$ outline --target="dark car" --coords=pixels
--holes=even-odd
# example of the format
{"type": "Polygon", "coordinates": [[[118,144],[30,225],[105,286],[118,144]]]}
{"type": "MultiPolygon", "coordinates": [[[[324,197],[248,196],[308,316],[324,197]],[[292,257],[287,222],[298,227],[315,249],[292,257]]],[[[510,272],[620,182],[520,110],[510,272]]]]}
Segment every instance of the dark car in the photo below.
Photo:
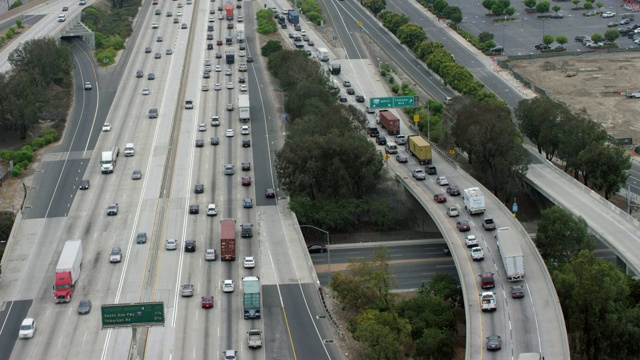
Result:
{"type": "Polygon", "coordinates": [[[192,214],[199,214],[199,205],[195,204],[191,204],[193,205],[189,205],[189,213],[192,214]]]}
{"type": "Polygon", "coordinates": [[[574,40],[578,42],[582,42],[587,39],[590,39],[590,36],[586,35],[579,35],[575,37],[574,40]]]}
{"type": "Polygon", "coordinates": [[[202,296],[201,299],[201,307],[204,308],[213,308],[214,306],[214,297],[210,295],[206,295],[208,296],[202,296]]]}
{"type": "Polygon", "coordinates": [[[348,88],[347,87],[346,92],[349,95],[353,95],[355,94],[355,90],[352,88],[348,88]]]}
{"type": "Polygon", "coordinates": [[[194,240],[186,240],[185,243],[184,248],[185,252],[195,252],[196,250],[196,241],[194,240]]]}
{"type": "Polygon", "coordinates": [[[250,171],[251,169],[251,163],[249,162],[242,162],[241,165],[241,170],[244,171],[250,171]]]}
{"type": "Polygon", "coordinates": [[[246,78],[243,76],[239,76],[238,81],[240,83],[246,83],[246,78]]]}
{"type": "Polygon", "coordinates": [[[494,335],[490,335],[492,336],[487,337],[487,350],[492,351],[500,350],[501,349],[502,341],[500,336],[494,335]]]}
{"type": "Polygon", "coordinates": [[[356,101],[361,103],[365,102],[365,100],[364,96],[360,95],[356,95],[355,100],[356,98],[356,101]]]}
{"type": "Polygon", "coordinates": [[[213,45],[212,43],[208,43],[207,46],[207,50],[213,50],[213,45]]]}
{"type": "Polygon", "coordinates": [[[630,19],[626,18],[624,19],[623,19],[618,23],[621,25],[626,25],[630,23],[631,21],[630,19]]]}
{"type": "Polygon", "coordinates": [[[369,127],[368,132],[370,137],[378,137],[380,135],[377,127],[369,127]]]}
{"type": "Polygon", "coordinates": [[[618,29],[619,33],[622,35],[626,35],[633,31],[631,28],[627,27],[623,28],[618,29]]]}
{"type": "Polygon", "coordinates": [[[151,47],[146,47],[145,49],[145,53],[151,53],[152,51],[151,47]]]}
{"type": "Polygon", "coordinates": [[[242,140],[242,147],[251,147],[251,140],[242,140]]]}
{"type": "Polygon", "coordinates": [[[320,244],[313,244],[308,246],[308,252],[311,253],[323,253],[327,251],[327,246],[320,244]]]}
{"type": "Polygon", "coordinates": [[[427,165],[425,168],[426,173],[430,175],[435,175],[437,174],[437,170],[435,166],[431,165],[427,165]]]}
{"type": "Polygon", "coordinates": [[[247,56],[246,61],[248,62],[246,63],[251,63],[253,62],[253,58],[251,56],[247,56]]]}
{"type": "Polygon", "coordinates": [[[348,99],[346,95],[341,95],[343,94],[339,95],[339,101],[342,102],[347,102],[348,100],[348,99]]]}
{"type": "Polygon", "coordinates": [[[89,314],[92,308],[92,304],[90,300],[88,299],[83,299],[79,301],[77,312],[78,310],[78,314],[89,314]]]}
{"type": "Polygon", "coordinates": [[[149,81],[150,80],[154,80],[155,78],[155,74],[153,73],[149,73],[147,77],[149,81]]]}
{"type": "Polygon", "coordinates": [[[147,242],[147,235],[145,232],[141,232],[137,234],[136,239],[136,243],[139,244],[143,244],[147,242]]]}
{"type": "Polygon", "coordinates": [[[386,137],[382,136],[384,135],[379,135],[376,139],[376,143],[379,145],[386,145],[387,143],[386,137]]]}
{"type": "Polygon", "coordinates": [[[402,154],[398,154],[396,157],[397,162],[402,163],[407,163],[408,161],[408,157],[402,154]]]}
{"type": "Polygon", "coordinates": [[[136,73],[136,78],[142,78],[144,75],[142,70],[137,70],[136,73]]]}
{"type": "Polygon", "coordinates": [[[140,180],[142,178],[142,174],[141,170],[133,170],[132,175],[132,180],[140,180]]]}
{"type": "Polygon", "coordinates": [[[202,139],[196,139],[195,142],[195,146],[198,147],[204,147],[204,140],[202,139]]]}
{"type": "Polygon", "coordinates": [[[250,198],[244,198],[243,201],[243,207],[246,208],[252,208],[253,206],[253,200],[250,198]]]}
{"type": "Polygon", "coordinates": [[[90,185],[90,181],[88,179],[84,179],[83,181],[82,179],[79,188],[81,190],[85,190],[89,189],[90,185]]]}
{"type": "Polygon", "coordinates": [[[550,46],[545,44],[541,44],[543,43],[536,45],[535,44],[535,49],[540,50],[546,50],[550,49],[550,46]]]}
{"type": "Polygon", "coordinates": [[[489,51],[492,53],[503,53],[504,51],[504,47],[502,46],[498,46],[491,48],[489,51]]]}
{"type": "Polygon", "coordinates": [[[266,198],[275,198],[275,193],[274,189],[270,188],[268,188],[267,190],[266,188],[265,194],[266,198]]]}
{"type": "Polygon", "coordinates": [[[460,194],[460,190],[458,186],[454,185],[449,185],[446,190],[449,195],[452,196],[459,196],[460,194]]]}
{"type": "Polygon", "coordinates": [[[194,191],[196,194],[203,193],[204,191],[204,184],[196,184],[194,187],[194,191]]]}
{"type": "Polygon", "coordinates": [[[493,219],[488,217],[486,218],[484,218],[482,222],[482,227],[486,230],[494,230],[496,229],[496,225],[493,219]]]}
{"type": "Polygon", "coordinates": [[[456,223],[456,225],[459,231],[462,232],[470,231],[470,226],[468,221],[466,220],[461,220],[456,223]]]}
{"type": "Polygon", "coordinates": [[[524,298],[524,290],[522,286],[518,285],[516,286],[511,286],[511,297],[514,298],[524,298]]]}
{"type": "Polygon", "coordinates": [[[241,182],[242,186],[250,186],[252,181],[250,176],[249,176],[246,175],[241,177],[241,182]]]}
{"type": "Polygon", "coordinates": [[[434,197],[434,201],[436,201],[438,203],[443,203],[447,201],[446,195],[442,193],[438,194],[435,194],[434,197]]]}
{"type": "Polygon", "coordinates": [[[620,24],[616,22],[611,22],[607,24],[607,27],[616,27],[620,24]]]}
{"type": "Polygon", "coordinates": [[[211,137],[211,145],[219,145],[219,138],[215,136],[213,137],[211,137]]]}

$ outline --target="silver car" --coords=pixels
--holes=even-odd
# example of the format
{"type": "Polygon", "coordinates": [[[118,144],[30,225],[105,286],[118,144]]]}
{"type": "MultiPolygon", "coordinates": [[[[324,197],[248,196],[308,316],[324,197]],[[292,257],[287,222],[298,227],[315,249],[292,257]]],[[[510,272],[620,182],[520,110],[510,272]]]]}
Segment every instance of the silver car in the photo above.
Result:
{"type": "Polygon", "coordinates": [[[177,240],[175,239],[167,239],[165,245],[166,250],[176,250],[177,248],[177,240]]]}
{"type": "Polygon", "coordinates": [[[234,165],[232,164],[226,164],[224,167],[224,174],[227,175],[234,175],[235,171],[234,169],[234,165]]]}
{"type": "Polygon", "coordinates": [[[180,288],[180,295],[183,297],[189,297],[193,296],[194,288],[195,287],[191,284],[182,284],[180,288]]]}
{"type": "Polygon", "coordinates": [[[122,251],[120,247],[114,247],[111,252],[110,257],[110,263],[117,263],[121,262],[122,258],[122,251]]]}

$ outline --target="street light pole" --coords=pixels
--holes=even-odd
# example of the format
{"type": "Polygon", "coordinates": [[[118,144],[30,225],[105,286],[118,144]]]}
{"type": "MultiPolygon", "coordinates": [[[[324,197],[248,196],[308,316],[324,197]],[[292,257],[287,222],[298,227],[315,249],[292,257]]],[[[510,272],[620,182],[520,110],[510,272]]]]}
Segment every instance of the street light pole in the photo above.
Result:
{"type": "Polygon", "coordinates": [[[503,30],[502,45],[504,49],[506,49],[505,38],[505,32],[506,24],[503,24],[503,30]]]}
{"type": "Polygon", "coordinates": [[[331,266],[330,251],[329,247],[330,243],[329,236],[329,232],[314,226],[310,225],[298,225],[302,228],[303,227],[308,227],[322,232],[325,233],[327,245],[328,268],[329,275],[331,273],[330,266],[331,266]]]}

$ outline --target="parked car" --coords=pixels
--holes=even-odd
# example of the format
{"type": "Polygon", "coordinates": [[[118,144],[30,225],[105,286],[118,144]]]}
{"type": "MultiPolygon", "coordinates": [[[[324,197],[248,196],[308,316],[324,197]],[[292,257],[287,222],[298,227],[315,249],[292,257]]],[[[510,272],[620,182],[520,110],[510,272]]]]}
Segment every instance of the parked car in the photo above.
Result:
{"type": "Polygon", "coordinates": [[[307,247],[309,253],[323,253],[327,251],[327,246],[320,244],[312,244],[307,247]]]}

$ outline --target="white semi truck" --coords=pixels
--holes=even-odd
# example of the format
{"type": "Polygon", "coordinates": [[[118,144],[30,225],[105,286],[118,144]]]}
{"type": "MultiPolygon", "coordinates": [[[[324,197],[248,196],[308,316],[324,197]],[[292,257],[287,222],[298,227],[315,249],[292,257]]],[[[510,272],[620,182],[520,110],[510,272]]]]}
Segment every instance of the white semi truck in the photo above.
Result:
{"type": "Polygon", "coordinates": [[[119,151],[118,147],[112,147],[102,152],[100,165],[101,167],[101,172],[104,174],[113,173],[115,167],[117,162],[117,158],[119,155],[119,151]]]}
{"type": "Polygon", "coordinates": [[[244,24],[240,23],[238,24],[236,24],[236,32],[237,42],[242,43],[245,41],[245,28],[244,24]]]}
{"type": "Polygon", "coordinates": [[[519,243],[520,238],[515,230],[513,230],[508,227],[498,228],[496,238],[499,251],[507,277],[508,281],[517,281],[524,280],[525,276],[525,269],[523,255],[519,243]]]}

